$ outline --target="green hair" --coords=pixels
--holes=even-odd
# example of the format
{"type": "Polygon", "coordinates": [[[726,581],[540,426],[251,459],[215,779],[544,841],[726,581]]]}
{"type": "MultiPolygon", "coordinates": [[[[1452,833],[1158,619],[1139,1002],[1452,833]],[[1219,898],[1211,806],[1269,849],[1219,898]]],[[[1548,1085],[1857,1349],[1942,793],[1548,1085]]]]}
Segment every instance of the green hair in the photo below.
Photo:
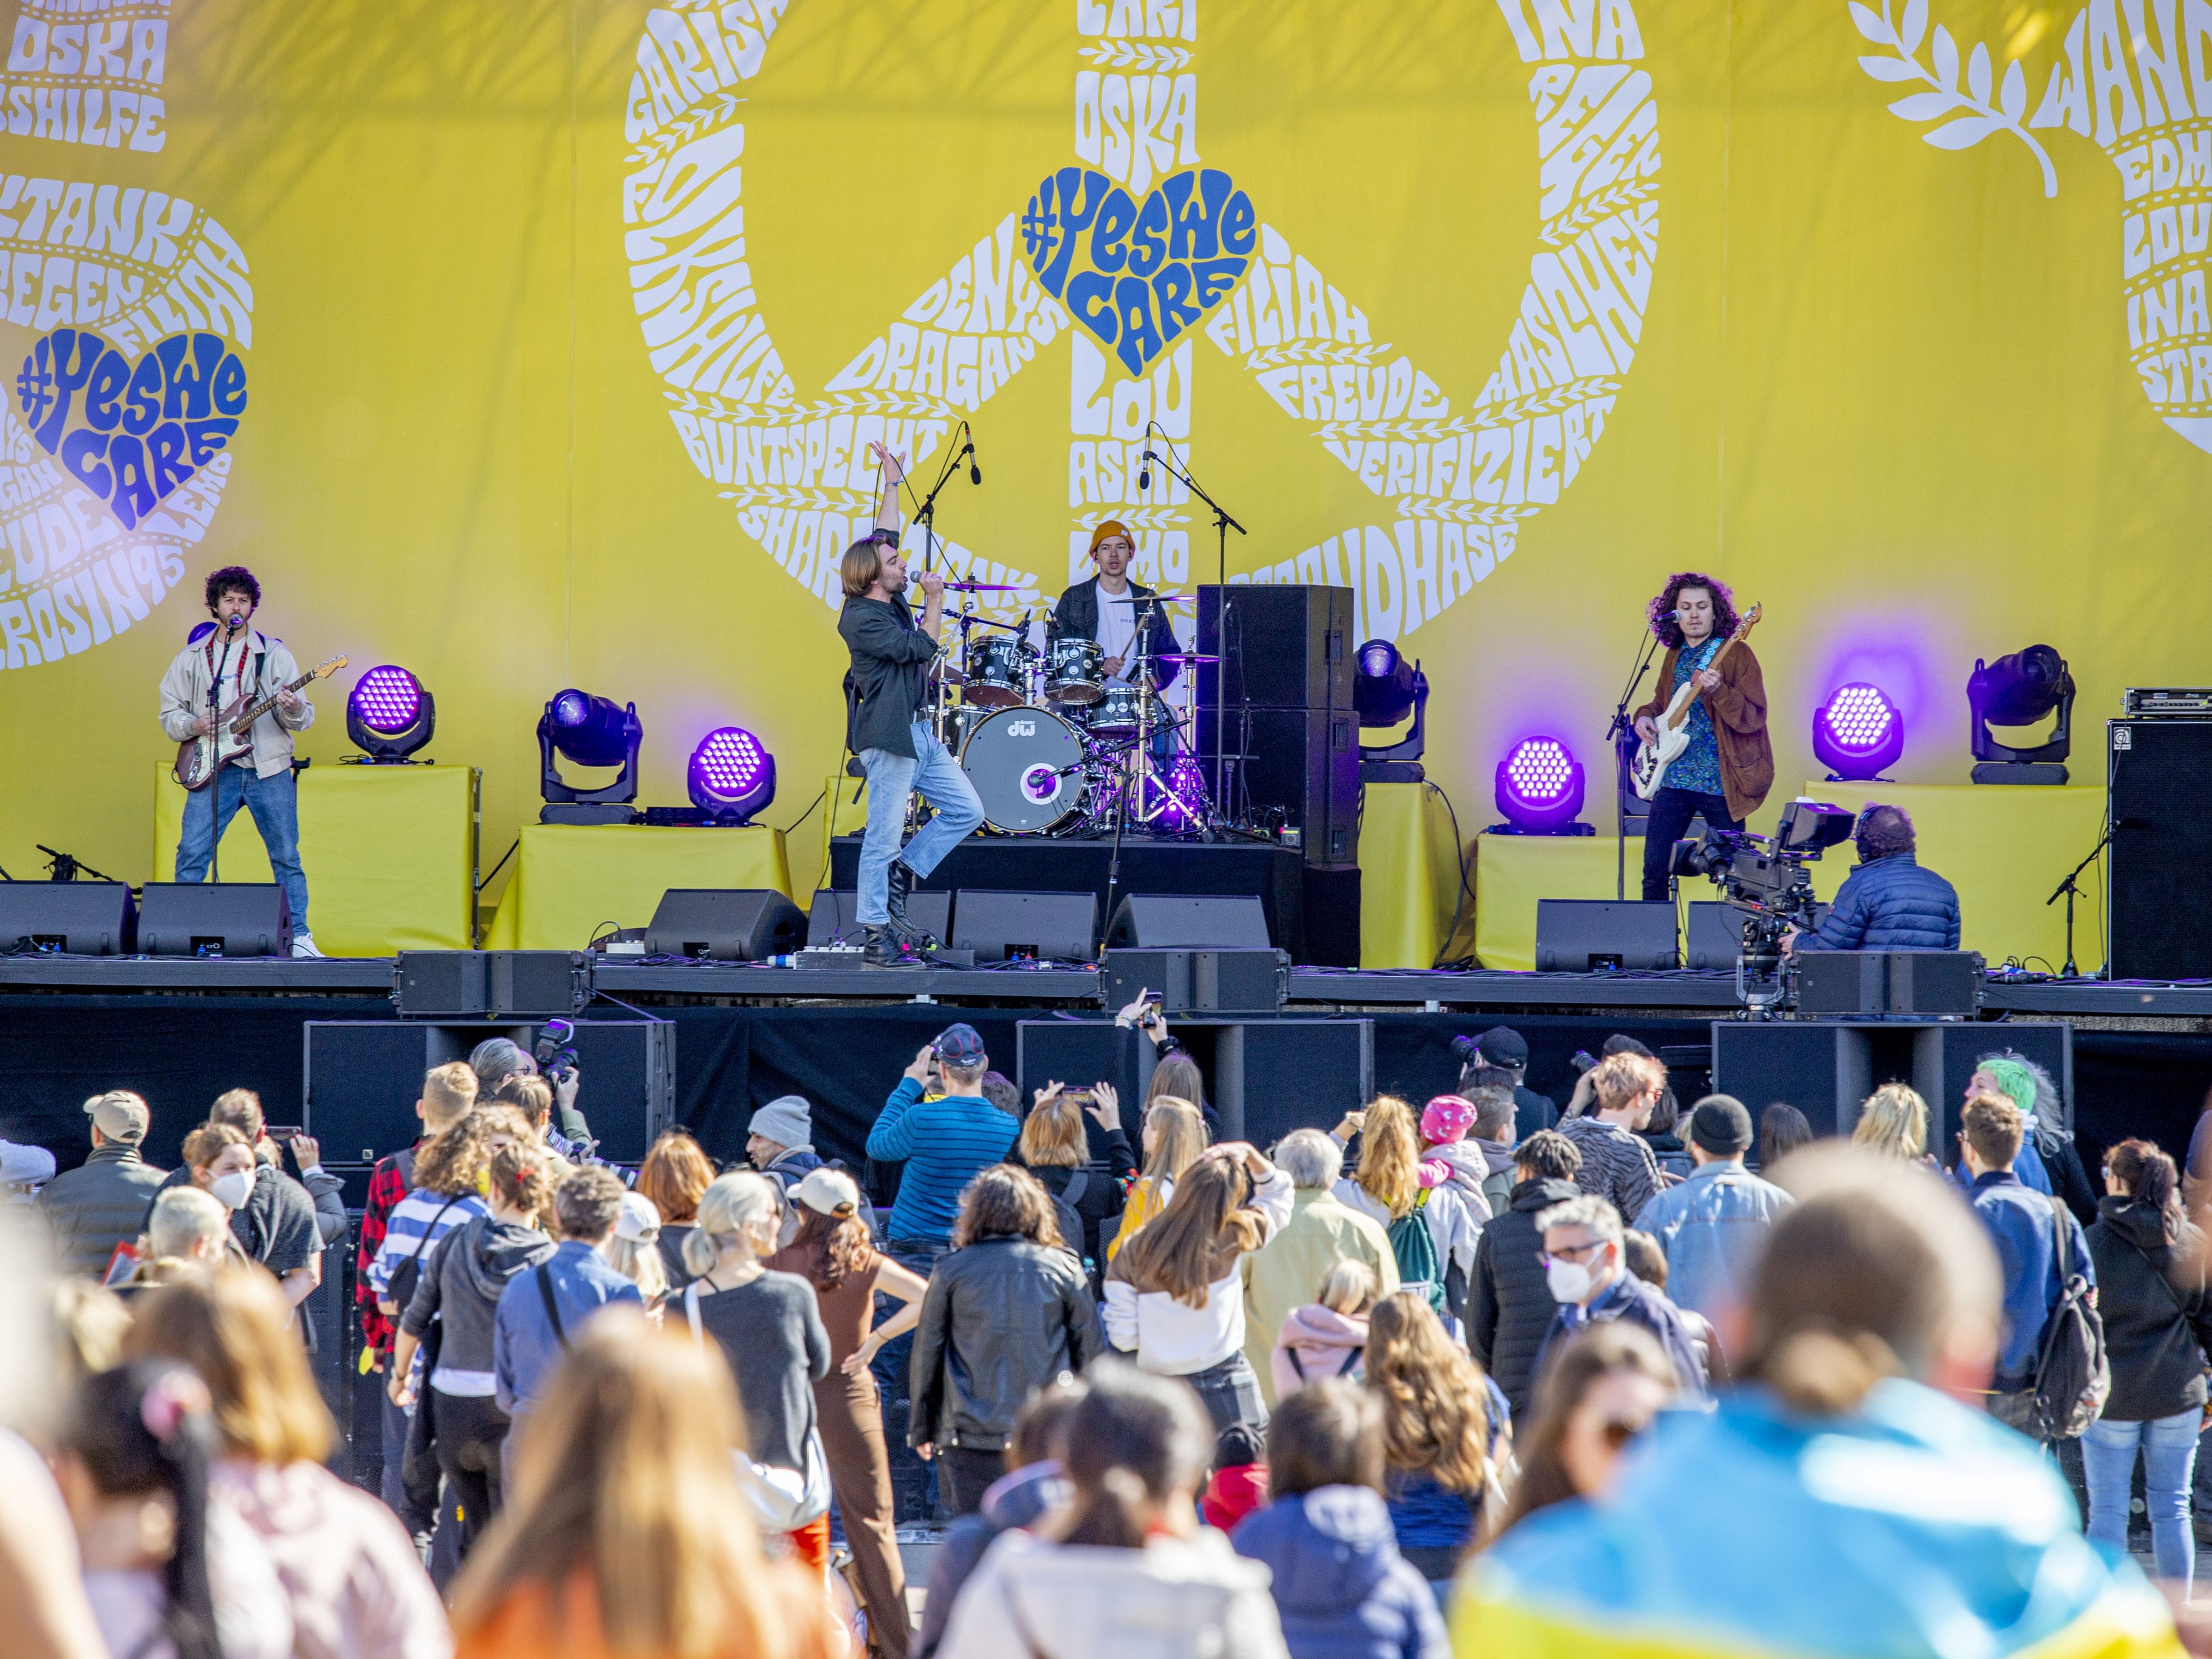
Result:
{"type": "Polygon", "coordinates": [[[1997,1084],[2002,1091],[2011,1099],[2025,1118],[2036,1114],[2039,1090],[2034,1075],[2025,1065],[2015,1060],[1995,1056],[1980,1060],[1977,1069],[1988,1073],[1997,1084]]]}

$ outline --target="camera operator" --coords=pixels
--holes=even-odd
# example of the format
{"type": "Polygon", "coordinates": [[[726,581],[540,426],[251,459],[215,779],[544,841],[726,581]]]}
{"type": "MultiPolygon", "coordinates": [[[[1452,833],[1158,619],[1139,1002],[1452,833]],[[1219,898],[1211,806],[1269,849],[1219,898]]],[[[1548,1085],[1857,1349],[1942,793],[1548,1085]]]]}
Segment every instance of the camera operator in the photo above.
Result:
{"type": "Polygon", "coordinates": [[[1950,882],[1917,863],[1914,829],[1908,814],[1898,806],[1877,804],[1867,806],[1853,827],[1853,841],[1860,862],[1843,884],[1826,919],[1811,933],[1792,929],[1784,941],[1784,950],[1957,951],[1961,928],[1959,900],[1950,882]]]}

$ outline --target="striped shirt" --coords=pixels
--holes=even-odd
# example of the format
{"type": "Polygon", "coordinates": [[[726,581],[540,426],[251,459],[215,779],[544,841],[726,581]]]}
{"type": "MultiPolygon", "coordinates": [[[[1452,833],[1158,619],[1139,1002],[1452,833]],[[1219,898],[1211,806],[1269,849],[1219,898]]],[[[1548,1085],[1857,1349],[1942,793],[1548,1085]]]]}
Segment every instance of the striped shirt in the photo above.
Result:
{"type": "Polygon", "coordinates": [[[1665,1185],[1650,1146],[1638,1135],[1593,1115],[1563,1120],[1558,1127],[1574,1145],[1583,1160],[1574,1179],[1582,1191],[1610,1200],[1626,1224],[1632,1224],[1646,1202],[1665,1185]]]}
{"type": "Polygon", "coordinates": [[[957,1217],[962,1191],[979,1170],[1006,1159],[1020,1130],[1016,1120],[979,1097],[948,1097],[924,1103],[921,1084],[905,1077],[893,1091],[867,1137],[865,1149],[870,1159],[906,1162],[890,1220],[890,1240],[948,1241],[957,1217]]]}
{"type": "Polygon", "coordinates": [[[427,1272],[430,1253],[448,1231],[489,1212],[484,1200],[471,1192],[452,1199],[428,1189],[416,1189],[408,1194],[391,1212],[383,1242],[368,1271],[371,1286],[380,1298],[389,1291],[392,1273],[400,1262],[421,1254],[420,1269],[427,1272]]]}

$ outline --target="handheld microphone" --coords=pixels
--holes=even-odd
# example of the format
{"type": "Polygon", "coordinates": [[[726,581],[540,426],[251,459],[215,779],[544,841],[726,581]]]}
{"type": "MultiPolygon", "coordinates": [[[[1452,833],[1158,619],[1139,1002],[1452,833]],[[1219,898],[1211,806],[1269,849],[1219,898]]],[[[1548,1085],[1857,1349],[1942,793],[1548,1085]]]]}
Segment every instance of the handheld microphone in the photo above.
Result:
{"type": "Polygon", "coordinates": [[[1140,469],[1138,480],[1140,491],[1148,490],[1150,481],[1150,464],[1157,459],[1153,452],[1147,449],[1142,453],[1143,465],[1140,469]]]}

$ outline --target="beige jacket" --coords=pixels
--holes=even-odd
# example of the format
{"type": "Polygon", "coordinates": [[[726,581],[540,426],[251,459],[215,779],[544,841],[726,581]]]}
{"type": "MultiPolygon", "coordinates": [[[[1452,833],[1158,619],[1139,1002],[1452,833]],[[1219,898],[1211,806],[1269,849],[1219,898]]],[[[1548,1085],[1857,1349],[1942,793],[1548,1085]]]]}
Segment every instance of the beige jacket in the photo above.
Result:
{"type": "MultiPolygon", "coordinates": [[[[210,662],[205,641],[189,645],[173,660],[161,684],[159,719],[163,733],[175,743],[191,737],[195,720],[210,711],[210,662]]],[[[296,720],[275,708],[257,720],[251,730],[252,764],[258,777],[267,778],[289,769],[294,754],[293,734],[312,726],[317,711],[302,687],[303,708],[296,720]]],[[[300,677],[301,669],[283,642],[248,628],[245,632],[246,677],[257,701],[300,677]],[[259,675],[254,673],[258,654],[259,675]]],[[[217,644],[215,655],[223,671],[225,706],[234,702],[239,647],[217,644]]]]}

